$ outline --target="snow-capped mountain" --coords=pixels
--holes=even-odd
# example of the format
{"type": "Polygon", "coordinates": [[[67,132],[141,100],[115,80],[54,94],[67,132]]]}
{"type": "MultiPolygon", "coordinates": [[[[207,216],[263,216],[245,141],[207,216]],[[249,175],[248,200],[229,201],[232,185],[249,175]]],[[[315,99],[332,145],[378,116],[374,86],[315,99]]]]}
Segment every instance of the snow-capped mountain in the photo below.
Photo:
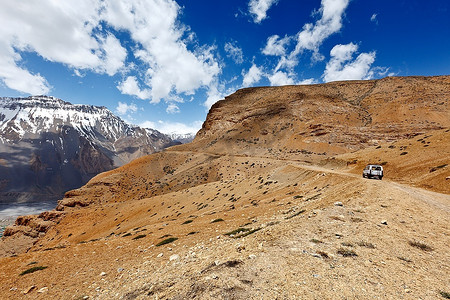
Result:
{"type": "Polygon", "coordinates": [[[169,133],[171,134],[167,134],[173,141],[183,143],[181,144],[189,143],[193,141],[195,137],[195,134],[191,133],[183,134],[173,133],[169,133]]]}
{"type": "Polygon", "coordinates": [[[32,96],[25,98],[0,98],[0,202],[37,200],[61,197],[65,191],[81,186],[98,173],[115,168],[143,155],[154,153],[174,144],[169,137],[155,130],[128,125],[105,107],[86,105],[75,105],[50,96],[32,96]]]}

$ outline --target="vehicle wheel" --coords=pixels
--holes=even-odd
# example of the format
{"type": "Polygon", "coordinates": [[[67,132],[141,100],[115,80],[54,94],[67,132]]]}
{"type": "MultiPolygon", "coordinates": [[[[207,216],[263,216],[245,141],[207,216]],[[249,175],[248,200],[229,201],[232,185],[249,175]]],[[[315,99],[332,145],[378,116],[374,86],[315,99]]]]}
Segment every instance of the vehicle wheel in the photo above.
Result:
{"type": "Polygon", "coordinates": [[[383,176],[379,176],[379,180],[382,180],[383,176]]]}

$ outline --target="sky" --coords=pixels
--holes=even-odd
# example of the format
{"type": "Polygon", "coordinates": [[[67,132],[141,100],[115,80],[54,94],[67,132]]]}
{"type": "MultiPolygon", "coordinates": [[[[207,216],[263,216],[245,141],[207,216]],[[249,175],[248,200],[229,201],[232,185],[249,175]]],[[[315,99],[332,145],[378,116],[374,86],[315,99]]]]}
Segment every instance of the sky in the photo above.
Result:
{"type": "Polygon", "coordinates": [[[31,95],[50,95],[72,103],[105,106],[129,123],[158,130],[164,133],[195,133],[201,126],[210,107],[219,100],[241,88],[257,86],[274,86],[298,84],[314,84],[342,80],[376,79],[388,76],[429,76],[450,74],[450,1],[445,0],[230,0],[39,0],[0,0],[0,97],[23,97],[31,95]]]}

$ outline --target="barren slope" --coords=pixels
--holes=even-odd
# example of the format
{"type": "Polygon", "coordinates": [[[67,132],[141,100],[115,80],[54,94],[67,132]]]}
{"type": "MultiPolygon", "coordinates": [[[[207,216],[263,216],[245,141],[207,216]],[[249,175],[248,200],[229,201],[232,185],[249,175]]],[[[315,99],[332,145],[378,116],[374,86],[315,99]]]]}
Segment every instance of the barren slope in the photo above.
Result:
{"type": "Polygon", "coordinates": [[[448,119],[449,77],[431,78],[390,78],[378,81],[338,83],[314,86],[250,89],[240,91],[212,108],[202,130],[193,143],[138,159],[118,169],[98,175],[82,188],[68,193],[55,211],[18,219],[15,227],[9,227],[0,245],[0,281],[0,294],[9,299],[28,297],[42,299],[50,298],[77,299],[87,296],[93,299],[277,299],[362,299],[371,298],[438,299],[450,291],[450,255],[448,251],[450,202],[448,173],[450,137],[448,119]],[[384,163],[386,172],[383,181],[362,179],[361,167],[368,162],[384,163]],[[404,103],[415,103],[416,108],[405,110],[405,119],[390,111],[403,109],[404,103]],[[377,105],[381,101],[386,102],[385,123],[376,115],[384,106],[377,105]],[[21,272],[37,265],[48,268],[20,276],[21,272]]]}

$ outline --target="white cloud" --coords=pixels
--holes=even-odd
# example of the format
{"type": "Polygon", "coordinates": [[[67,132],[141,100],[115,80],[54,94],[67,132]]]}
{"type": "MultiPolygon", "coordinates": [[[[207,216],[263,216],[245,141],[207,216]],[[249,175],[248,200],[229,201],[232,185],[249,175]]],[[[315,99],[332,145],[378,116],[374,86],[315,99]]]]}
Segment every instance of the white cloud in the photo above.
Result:
{"type": "Polygon", "coordinates": [[[278,0],[250,0],[249,5],[249,11],[251,14],[255,23],[259,23],[267,17],[267,12],[270,8],[270,7],[278,2],[278,0]]]}
{"type": "Polygon", "coordinates": [[[291,37],[286,36],[286,37],[282,39],[277,35],[273,35],[268,38],[267,41],[265,48],[261,52],[266,55],[283,56],[286,54],[286,45],[290,42],[291,38],[291,37]]]}
{"type": "Polygon", "coordinates": [[[325,82],[343,80],[348,80],[369,79],[374,76],[374,72],[371,68],[371,66],[375,60],[376,52],[364,53],[359,54],[353,61],[353,55],[358,51],[358,46],[352,43],[344,45],[338,45],[334,46],[330,53],[331,58],[329,62],[327,63],[323,78],[325,82]]]}
{"type": "Polygon", "coordinates": [[[0,77],[8,87],[22,92],[34,94],[39,93],[46,93],[50,90],[50,86],[42,76],[33,74],[24,67],[20,67],[22,61],[20,53],[24,51],[34,52],[46,60],[64,64],[73,69],[87,69],[99,73],[115,74],[123,66],[126,55],[126,51],[115,37],[106,31],[97,31],[100,20],[98,13],[103,2],[99,0],[61,1],[43,0],[38,2],[28,0],[17,3],[9,1],[2,1],[2,8],[0,12],[0,46],[1,50],[0,61],[1,68],[0,77]]]}
{"type": "Polygon", "coordinates": [[[202,87],[208,87],[220,72],[220,68],[212,53],[215,48],[207,47],[201,47],[193,51],[188,50],[186,42],[190,39],[183,39],[184,34],[189,34],[189,29],[176,21],[181,8],[172,0],[152,0],[142,1],[138,0],[130,1],[113,1],[105,3],[105,8],[103,14],[104,19],[117,30],[125,30],[130,32],[132,39],[141,47],[134,53],[147,68],[146,73],[142,75],[151,91],[151,102],[156,103],[168,96],[171,92],[189,94],[202,87]]]}
{"type": "Polygon", "coordinates": [[[276,73],[282,69],[291,70],[299,64],[299,56],[306,50],[312,51],[312,61],[321,61],[325,57],[319,53],[319,48],[326,39],[333,34],[339,32],[342,27],[342,18],[350,0],[322,0],[320,8],[317,13],[321,17],[314,23],[308,23],[303,26],[302,30],[297,33],[295,37],[291,36],[287,36],[281,39],[276,35],[269,37],[265,47],[262,51],[263,54],[280,56],[278,63],[274,70],[274,76],[281,77],[276,73]],[[291,39],[295,39],[296,43],[295,47],[289,54],[287,48],[291,39]]]}
{"type": "Polygon", "coordinates": [[[229,42],[225,44],[224,49],[226,52],[228,57],[231,57],[236,64],[240,64],[243,63],[244,59],[243,58],[243,53],[242,49],[238,46],[235,46],[233,43],[229,42]]]}
{"type": "Polygon", "coordinates": [[[136,85],[127,87],[125,81],[117,87],[122,91],[156,103],[172,93],[190,95],[200,88],[208,88],[222,70],[213,55],[214,47],[198,46],[195,42],[193,33],[177,20],[181,9],[174,0],[117,0],[113,1],[95,0],[62,1],[46,0],[35,1],[25,0],[19,2],[9,1],[2,1],[0,13],[0,78],[8,87],[22,92],[34,94],[46,93],[52,88],[42,75],[30,72],[22,62],[21,52],[33,52],[48,61],[63,64],[74,70],[75,74],[81,74],[81,71],[90,71],[111,76],[121,72],[136,72],[132,76],[144,84],[141,89],[136,85]],[[114,34],[115,30],[129,33],[131,39],[128,45],[135,53],[129,53],[114,34]],[[139,61],[140,68],[129,68],[134,63],[126,58],[131,58],[133,54],[139,61]]]}
{"type": "Polygon", "coordinates": [[[179,107],[175,104],[173,103],[169,103],[168,107],[166,108],[166,112],[170,114],[172,114],[179,113],[180,111],[179,107]]]}
{"type": "Polygon", "coordinates": [[[308,79],[297,82],[294,70],[298,65],[300,57],[305,51],[312,51],[311,58],[312,62],[322,61],[326,58],[319,52],[320,47],[329,36],[340,31],[342,27],[342,19],[350,0],[322,0],[320,8],[314,12],[314,16],[319,16],[315,23],[306,23],[303,27],[295,36],[286,36],[282,39],[277,35],[273,35],[268,38],[265,46],[261,53],[265,55],[278,56],[279,58],[276,65],[270,73],[264,74],[269,80],[272,85],[309,84],[317,82],[312,79],[308,79]],[[294,47],[290,46],[291,40],[295,41],[294,47]]]}
{"type": "Polygon", "coordinates": [[[148,89],[141,89],[138,85],[137,79],[133,76],[129,76],[116,87],[121,91],[122,95],[123,94],[135,96],[141,99],[149,99],[151,95],[151,91],[148,89]]]}
{"type": "Polygon", "coordinates": [[[377,23],[378,25],[377,14],[375,13],[373,14],[372,15],[370,19],[371,21],[377,23]]]}
{"type": "Polygon", "coordinates": [[[310,50],[318,54],[319,48],[323,41],[333,34],[340,31],[342,24],[342,17],[349,3],[349,0],[322,0],[320,9],[319,10],[321,17],[315,24],[309,23],[304,25],[302,30],[297,35],[297,44],[295,49],[291,55],[291,57],[295,56],[305,50],[310,50]]]}
{"type": "Polygon", "coordinates": [[[133,103],[129,105],[126,103],[118,102],[118,106],[116,107],[116,111],[121,115],[125,115],[129,112],[131,112],[133,113],[137,111],[137,106],[133,103]]]}
{"type": "Polygon", "coordinates": [[[207,98],[204,104],[204,106],[208,109],[210,109],[213,104],[222,99],[227,95],[219,90],[219,86],[217,83],[216,85],[212,85],[207,92],[207,98]]]}
{"type": "Polygon", "coordinates": [[[307,78],[309,79],[305,79],[298,82],[297,84],[302,85],[309,85],[318,83],[318,81],[316,79],[312,78],[307,78]]]}
{"type": "Polygon", "coordinates": [[[248,72],[247,73],[243,73],[243,86],[246,87],[252,86],[254,84],[261,80],[261,79],[264,74],[262,70],[257,66],[254,64],[252,64],[252,65],[248,72]]]}
{"type": "Polygon", "coordinates": [[[21,60],[20,55],[13,52],[13,49],[4,44],[0,38],[0,78],[4,83],[8,87],[15,90],[36,95],[43,94],[48,94],[51,88],[50,84],[46,80],[46,79],[39,74],[33,74],[27,70],[18,66],[17,62],[21,60]]]}
{"type": "Polygon", "coordinates": [[[294,79],[290,77],[290,75],[282,71],[278,71],[276,72],[270,76],[268,78],[272,86],[295,85],[295,81],[294,79]]]}
{"type": "Polygon", "coordinates": [[[165,134],[196,134],[198,130],[202,127],[203,121],[195,121],[189,124],[182,123],[178,122],[164,121],[160,120],[156,122],[146,121],[139,125],[140,127],[147,128],[155,129],[165,134]]]}

